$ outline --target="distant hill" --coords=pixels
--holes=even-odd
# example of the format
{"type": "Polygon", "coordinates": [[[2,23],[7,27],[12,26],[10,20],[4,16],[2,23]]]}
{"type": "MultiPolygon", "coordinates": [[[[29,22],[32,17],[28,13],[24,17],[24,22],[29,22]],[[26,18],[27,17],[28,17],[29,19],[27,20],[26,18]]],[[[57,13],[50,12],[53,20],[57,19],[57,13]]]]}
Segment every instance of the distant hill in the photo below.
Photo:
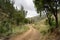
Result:
{"type": "Polygon", "coordinates": [[[26,18],[35,22],[36,22],[45,18],[46,18],[46,15],[42,15],[41,18],[39,14],[38,16],[30,17],[32,18],[26,18]]]}

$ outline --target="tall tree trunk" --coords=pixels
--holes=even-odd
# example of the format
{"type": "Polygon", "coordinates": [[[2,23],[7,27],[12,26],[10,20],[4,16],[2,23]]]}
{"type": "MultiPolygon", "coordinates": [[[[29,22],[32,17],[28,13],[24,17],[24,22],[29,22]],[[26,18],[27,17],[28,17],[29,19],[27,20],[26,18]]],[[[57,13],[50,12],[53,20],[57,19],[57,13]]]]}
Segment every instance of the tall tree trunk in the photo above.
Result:
{"type": "Polygon", "coordinates": [[[56,3],[56,9],[55,14],[56,24],[56,28],[58,28],[58,20],[57,9],[57,0],[56,3]]]}
{"type": "Polygon", "coordinates": [[[41,10],[40,13],[40,18],[42,15],[41,14],[41,10]]]}
{"type": "Polygon", "coordinates": [[[56,24],[56,28],[58,28],[58,17],[57,12],[55,16],[56,24]]]}
{"type": "Polygon", "coordinates": [[[56,28],[58,28],[58,20],[57,9],[57,0],[56,3],[56,9],[55,14],[56,24],[56,28]]]}

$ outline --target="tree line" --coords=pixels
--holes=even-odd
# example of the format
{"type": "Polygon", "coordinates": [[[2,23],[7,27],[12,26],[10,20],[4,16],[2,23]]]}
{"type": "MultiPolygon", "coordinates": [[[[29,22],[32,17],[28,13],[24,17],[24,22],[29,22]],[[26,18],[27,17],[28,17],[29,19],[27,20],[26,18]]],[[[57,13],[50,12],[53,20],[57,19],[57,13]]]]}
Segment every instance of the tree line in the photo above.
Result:
{"type": "Polygon", "coordinates": [[[17,26],[21,24],[28,23],[28,19],[25,18],[26,14],[27,16],[27,11],[25,11],[23,6],[22,5],[20,10],[17,9],[17,6],[15,9],[14,5],[14,1],[12,0],[0,0],[0,37],[2,33],[10,32],[8,31],[10,30],[11,32],[12,26],[13,25],[17,25],[17,26]]]}

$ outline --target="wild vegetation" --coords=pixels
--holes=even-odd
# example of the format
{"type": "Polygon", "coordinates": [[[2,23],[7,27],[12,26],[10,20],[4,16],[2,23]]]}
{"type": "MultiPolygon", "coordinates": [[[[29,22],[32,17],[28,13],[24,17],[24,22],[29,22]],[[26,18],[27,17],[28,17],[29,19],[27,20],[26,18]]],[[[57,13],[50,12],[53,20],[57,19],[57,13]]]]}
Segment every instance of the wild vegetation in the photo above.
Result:
{"type": "Polygon", "coordinates": [[[35,0],[33,1],[36,9],[37,13],[40,13],[40,16],[36,16],[31,18],[25,18],[27,14],[29,12],[24,10],[24,7],[21,5],[21,9],[19,11],[17,7],[16,8],[14,7],[14,0],[0,0],[0,38],[5,38],[4,40],[6,40],[6,38],[12,37],[11,39],[13,40],[13,39],[17,39],[16,37],[15,38],[13,38],[13,36],[14,36],[18,34],[17,38],[18,37],[19,40],[21,34],[23,34],[24,37],[21,37],[22,40],[25,40],[25,39],[31,39],[32,40],[32,39],[35,39],[35,36],[36,36],[36,39],[40,39],[40,40],[53,40],[53,38],[54,38],[54,40],[59,40],[59,37],[60,37],[60,16],[59,16],[60,14],[59,14],[60,12],[59,11],[60,11],[60,0],[46,0],[44,1],[44,0],[35,0]],[[43,14],[43,17],[41,12],[45,11],[46,14],[43,14]],[[28,32],[25,34],[25,37],[23,33],[25,33],[28,30],[28,32]],[[41,32],[43,35],[41,36],[41,32]],[[57,38],[56,38],[57,35],[57,38]],[[26,37],[28,37],[26,38],[26,37]],[[41,37],[39,38],[39,37],[41,37]],[[52,37],[54,37],[52,38],[52,37]],[[29,29],[29,30],[28,29],[29,29]],[[40,33],[40,34],[39,34],[40,33]],[[55,37],[54,36],[55,36],[55,37]],[[38,38],[37,38],[38,37],[38,38]],[[13,38],[13,39],[12,38],[13,38]],[[41,39],[40,38],[41,38],[41,39]],[[56,39],[55,38],[56,38],[56,39]]]}
{"type": "MultiPolygon", "coordinates": [[[[60,5],[60,0],[44,0],[46,1],[42,0],[34,0],[34,3],[37,10],[37,12],[41,14],[41,11],[45,10],[48,20],[49,25],[52,26],[52,23],[55,19],[55,28],[58,28],[58,11],[60,8],[58,7],[60,7],[59,3],[60,5]],[[52,17],[53,16],[55,17],[52,17]]],[[[52,29],[51,28],[51,30],[52,30],[52,29]]]]}
{"type": "Polygon", "coordinates": [[[29,29],[27,26],[24,26],[25,23],[28,23],[28,19],[25,18],[26,15],[27,13],[27,11],[25,11],[22,5],[20,10],[17,10],[17,8],[15,9],[15,7],[14,7],[14,1],[13,0],[12,1],[11,0],[0,0],[0,37],[5,37],[5,36],[8,36],[14,33],[18,33],[19,32],[19,33],[23,33],[24,31],[27,31],[27,29],[29,29]],[[23,25],[23,26],[22,25],[23,25]]]}

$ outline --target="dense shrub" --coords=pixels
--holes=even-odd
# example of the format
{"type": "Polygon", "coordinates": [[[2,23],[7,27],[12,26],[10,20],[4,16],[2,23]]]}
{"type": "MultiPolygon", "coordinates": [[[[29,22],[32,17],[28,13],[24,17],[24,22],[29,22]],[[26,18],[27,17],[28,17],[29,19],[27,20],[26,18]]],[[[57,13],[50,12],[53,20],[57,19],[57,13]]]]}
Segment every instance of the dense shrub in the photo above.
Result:
{"type": "Polygon", "coordinates": [[[54,31],[52,30],[56,27],[56,23],[53,17],[52,16],[50,20],[50,24],[49,24],[49,20],[47,18],[45,22],[46,24],[46,25],[50,25],[49,28],[48,32],[49,31],[54,31]]]}
{"type": "Polygon", "coordinates": [[[0,21],[0,33],[1,35],[0,36],[5,36],[11,33],[11,28],[12,30],[11,25],[11,24],[9,20],[2,20],[4,21],[0,21]]]}

